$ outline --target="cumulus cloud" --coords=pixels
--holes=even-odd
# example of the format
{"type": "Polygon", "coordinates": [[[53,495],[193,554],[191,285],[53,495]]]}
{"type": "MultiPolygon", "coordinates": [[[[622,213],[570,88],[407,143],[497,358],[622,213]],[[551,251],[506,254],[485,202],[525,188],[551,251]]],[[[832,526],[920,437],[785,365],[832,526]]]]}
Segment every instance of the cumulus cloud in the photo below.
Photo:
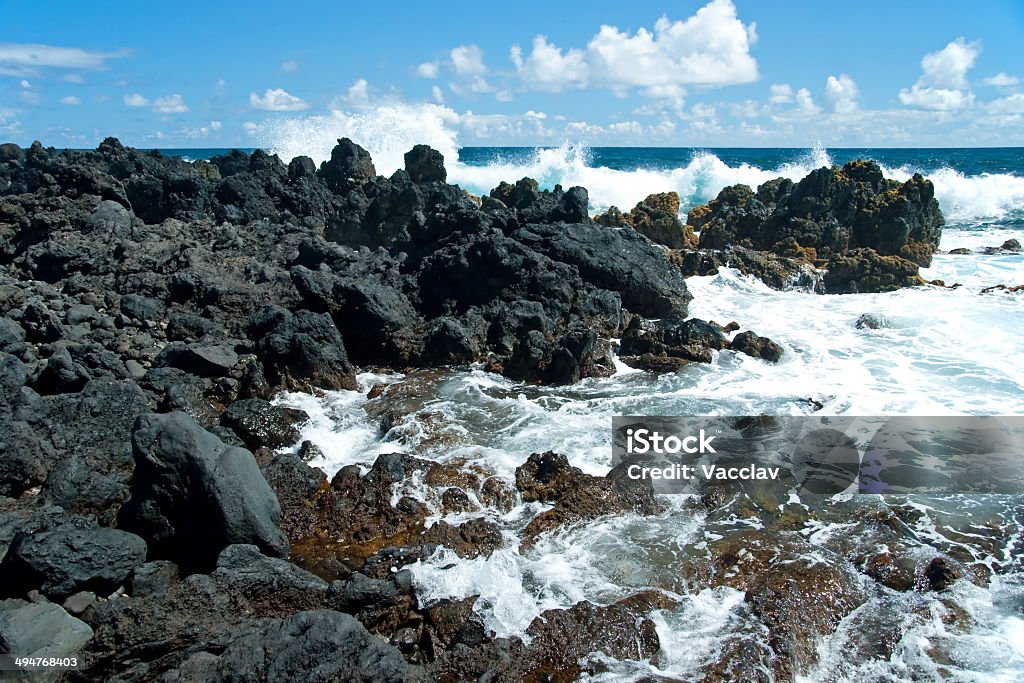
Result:
{"type": "Polygon", "coordinates": [[[359,78],[353,85],[348,88],[345,99],[348,103],[357,106],[366,105],[369,101],[369,87],[368,83],[365,79],[359,78]]]}
{"type": "Polygon", "coordinates": [[[124,95],[123,100],[124,104],[131,107],[145,107],[149,105],[149,99],[138,93],[135,93],[130,95],[124,95]]]}
{"type": "Polygon", "coordinates": [[[854,80],[845,74],[838,76],[829,76],[826,81],[824,96],[826,101],[836,114],[847,114],[856,111],[858,107],[857,99],[859,95],[859,90],[854,80]]]}
{"type": "Polygon", "coordinates": [[[436,60],[432,62],[425,62],[418,65],[416,69],[416,74],[421,77],[431,79],[437,78],[439,71],[439,64],[436,60]]]}
{"type": "Polygon", "coordinates": [[[454,74],[454,80],[448,85],[456,94],[478,93],[488,93],[494,90],[486,77],[489,71],[485,63],[483,50],[475,44],[462,45],[452,49],[449,54],[449,63],[454,74]]]}
{"type": "Polygon", "coordinates": [[[298,97],[291,95],[283,89],[278,88],[276,89],[269,89],[261,96],[256,93],[251,93],[249,100],[252,108],[268,111],[298,111],[307,109],[308,105],[305,101],[298,97]]]}
{"type": "Polygon", "coordinates": [[[921,63],[922,75],[911,88],[899,90],[899,98],[903,104],[936,111],[952,111],[969,107],[974,103],[974,96],[970,89],[966,76],[967,72],[973,67],[977,58],[981,51],[981,45],[978,41],[967,43],[961,36],[941,50],[926,54],[921,63]]]}
{"type": "Polygon", "coordinates": [[[153,110],[159,113],[184,113],[189,111],[180,93],[167,96],[158,98],[153,101],[153,110]]]}
{"type": "Polygon", "coordinates": [[[80,98],[73,96],[65,96],[60,99],[60,103],[67,105],[80,105],[81,103],[80,98]]]}
{"type": "Polygon", "coordinates": [[[527,86],[535,90],[557,92],[567,88],[586,88],[590,73],[590,66],[585,53],[578,49],[562,50],[549,42],[545,36],[539,35],[534,38],[532,50],[527,58],[523,57],[522,49],[518,46],[513,46],[510,51],[510,57],[516,67],[518,75],[527,86]]]}
{"type": "Polygon", "coordinates": [[[37,44],[0,43],[0,75],[14,76],[33,75],[46,68],[69,69],[83,69],[96,70],[106,68],[108,61],[126,57],[131,53],[125,50],[110,52],[104,52],[37,44]]]}
{"type": "Polygon", "coordinates": [[[800,112],[807,114],[818,114],[822,109],[814,102],[812,94],[807,88],[800,88],[795,95],[795,101],[800,112]]]}
{"type": "Polygon", "coordinates": [[[431,90],[433,99],[436,103],[441,104],[444,100],[443,91],[438,85],[433,85],[431,90]]]}
{"type": "Polygon", "coordinates": [[[560,48],[543,36],[536,36],[528,56],[516,45],[510,55],[522,84],[529,89],[557,92],[564,89],[605,88],[621,93],[635,87],[649,89],[669,86],[700,85],[721,86],[755,81],[759,76],[757,63],[749,49],[757,41],[756,26],[739,20],[733,0],[712,0],[688,19],[673,21],[664,16],[656,22],[652,31],[642,27],[634,33],[624,32],[613,26],[603,25],[584,48],[560,48]]]}

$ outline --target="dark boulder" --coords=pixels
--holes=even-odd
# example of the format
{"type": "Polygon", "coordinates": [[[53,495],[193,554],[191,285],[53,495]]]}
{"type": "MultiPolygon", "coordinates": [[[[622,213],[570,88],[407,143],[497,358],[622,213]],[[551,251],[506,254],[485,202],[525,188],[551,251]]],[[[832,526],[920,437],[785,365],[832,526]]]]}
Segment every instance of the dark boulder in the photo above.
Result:
{"type": "Polygon", "coordinates": [[[33,386],[37,392],[43,395],[71,393],[80,391],[90,380],[90,376],[87,370],[80,364],[75,363],[67,349],[62,347],[51,356],[33,386]]]}
{"type": "Polygon", "coordinates": [[[300,439],[300,433],[296,425],[308,420],[309,416],[303,411],[276,405],[262,399],[252,398],[233,402],[221,417],[221,424],[230,428],[242,439],[248,449],[255,450],[262,448],[274,449],[294,444],[300,439]]]}
{"type": "Polygon", "coordinates": [[[681,274],[669,261],[661,249],[634,232],[620,231],[593,224],[577,224],[566,226],[532,224],[512,233],[512,238],[556,261],[575,266],[584,281],[596,287],[618,293],[621,297],[622,305],[632,312],[651,317],[663,317],[674,314],[685,315],[688,303],[692,299],[681,274]]]}
{"type": "Polygon", "coordinates": [[[294,390],[317,388],[332,390],[357,388],[354,368],[350,362],[342,337],[329,315],[300,310],[293,313],[281,307],[271,306],[252,317],[248,323],[248,334],[256,344],[256,352],[262,364],[266,378],[272,387],[282,387],[294,390]]]}
{"type": "Polygon", "coordinates": [[[281,512],[277,499],[260,472],[251,453],[242,449],[225,446],[221,440],[203,429],[184,413],[140,416],[135,425],[132,440],[135,469],[131,484],[131,498],[122,508],[119,516],[121,527],[135,531],[149,540],[152,557],[171,559],[190,566],[209,566],[222,548],[235,543],[251,543],[272,556],[286,556],[288,547],[287,539],[277,526],[281,512]]]}
{"type": "Polygon", "coordinates": [[[59,601],[79,591],[88,590],[106,596],[124,583],[133,569],[146,561],[147,546],[142,538],[128,532],[106,528],[92,528],[60,527],[54,530],[16,536],[0,566],[0,577],[6,596],[20,595],[37,588],[44,594],[59,601]]]}
{"type": "Polygon", "coordinates": [[[344,193],[370,180],[376,176],[376,171],[369,153],[363,148],[347,138],[341,138],[332,151],[330,160],[323,162],[318,172],[319,176],[334,193],[344,193]]]}
{"type": "Polygon", "coordinates": [[[174,669],[164,674],[163,680],[170,682],[214,682],[226,680],[241,680],[270,682],[284,680],[330,681],[349,681],[353,683],[404,683],[420,679],[404,660],[398,650],[382,642],[370,633],[352,616],[328,610],[298,612],[290,617],[240,627],[229,639],[230,645],[220,653],[201,652],[191,656],[174,669]]]}
{"type": "Polygon", "coordinates": [[[836,294],[890,292],[901,288],[923,284],[923,280],[918,274],[918,264],[898,256],[884,256],[871,249],[857,249],[831,256],[824,280],[825,293],[836,294]]]}
{"type": "Polygon", "coordinates": [[[239,358],[232,344],[224,343],[216,344],[172,342],[165,347],[156,358],[157,364],[180,369],[200,377],[222,377],[228,375],[238,362],[239,358]]]}
{"type": "Polygon", "coordinates": [[[728,348],[755,358],[759,358],[771,362],[778,362],[782,358],[784,351],[782,347],[767,337],[762,337],[751,331],[746,331],[736,335],[728,348]]]}
{"type": "Polygon", "coordinates": [[[0,496],[15,497],[30,489],[43,483],[53,463],[53,454],[51,449],[25,422],[0,419],[0,453],[4,454],[0,460],[0,496]]]}
{"type": "Polygon", "coordinates": [[[404,155],[405,167],[411,181],[415,183],[445,182],[447,178],[447,172],[444,166],[444,155],[426,145],[417,145],[404,155]]]}
{"type": "MultiPolygon", "coordinates": [[[[826,258],[834,259],[846,252],[869,250],[883,257],[900,257],[916,266],[928,266],[939,242],[944,221],[931,182],[916,174],[905,183],[884,179],[877,163],[865,161],[852,161],[842,167],[817,169],[796,184],[784,179],[773,180],[759,187],[756,193],[742,185],[726,188],[710,203],[691,210],[687,222],[701,230],[700,244],[702,248],[719,249],[740,246],[809,261],[826,258]]],[[[905,280],[897,280],[891,287],[907,286],[905,280]]]]}
{"type": "Polygon", "coordinates": [[[299,455],[285,453],[276,456],[262,468],[263,475],[277,496],[282,508],[301,506],[327,485],[327,477],[322,470],[308,466],[299,455]]]}

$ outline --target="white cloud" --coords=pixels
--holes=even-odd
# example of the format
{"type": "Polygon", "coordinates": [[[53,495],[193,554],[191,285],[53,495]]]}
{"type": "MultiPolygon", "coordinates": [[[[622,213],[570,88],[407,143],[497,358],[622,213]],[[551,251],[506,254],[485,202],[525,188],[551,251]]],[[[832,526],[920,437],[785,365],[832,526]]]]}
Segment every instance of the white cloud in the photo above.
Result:
{"type": "Polygon", "coordinates": [[[253,135],[259,130],[259,126],[255,123],[250,121],[242,122],[242,127],[247,134],[253,135]]]}
{"type": "Polygon", "coordinates": [[[281,71],[288,73],[293,73],[299,70],[300,62],[296,60],[287,60],[282,62],[280,66],[281,71]]]}
{"type": "Polygon", "coordinates": [[[101,69],[106,67],[108,61],[129,56],[129,51],[102,52],[37,44],[0,43],[0,75],[16,76],[36,74],[39,69],[48,68],[77,69],[101,69]]]}
{"type": "Polygon", "coordinates": [[[439,71],[439,64],[436,60],[432,62],[425,62],[418,65],[416,69],[416,74],[421,77],[431,79],[437,78],[439,71]]]}
{"type": "Polygon", "coordinates": [[[984,85],[999,87],[1011,87],[1020,84],[1020,80],[1017,76],[1012,76],[1004,72],[1000,72],[994,76],[983,79],[984,85]]]}
{"type": "Polygon", "coordinates": [[[757,63],[748,50],[758,40],[754,23],[745,25],[738,17],[733,0],[712,0],[687,20],[672,21],[664,16],[655,23],[652,31],[642,27],[632,34],[604,24],[583,49],[577,48],[561,49],[542,36],[535,37],[530,54],[526,57],[518,46],[513,47],[510,56],[524,85],[535,90],[558,91],[570,88],[605,88],[622,93],[633,87],[646,88],[694,84],[718,86],[756,81],[759,76],[757,63]]]}
{"type": "Polygon", "coordinates": [[[1016,93],[1005,97],[994,100],[984,105],[985,110],[989,113],[994,114],[1019,114],[1024,113],[1024,93],[1016,93]]]}
{"type": "Polygon", "coordinates": [[[159,113],[184,113],[189,111],[181,95],[177,94],[157,98],[153,102],[153,110],[159,113]]]}
{"type": "Polygon", "coordinates": [[[269,111],[299,111],[308,108],[308,104],[300,98],[292,95],[282,89],[267,89],[262,97],[252,92],[249,99],[252,108],[269,111]]]}
{"type": "Polygon", "coordinates": [[[220,130],[222,127],[222,122],[218,120],[215,120],[210,122],[209,127],[212,130],[220,130]]]}
{"type": "Polygon", "coordinates": [[[442,89],[438,86],[434,85],[431,90],[434,101],[439,104],[443,103],[444,99],[443,93],[442,89]]]}
{"type": "Polygon", "coordinates": [[[482,75],[487,74],[487,68],[483,61],[483,51],[479,46],[473,44],[469,45],[464,45],[454,48],[450,52],[450,57],[453,69],[457,75],[467,76],[482,75]]]}
{"type": "Polygon", "coordinates": [[[769,102],[773,104],[781,104],[788,103],[793,101],[793,92],[792,87],[788,84],[772,84],[770,87],[770,93],[769,102]]]}
{"type": "Polygon", "coordinates": [[[349,103],[357,105],[363,105],[367,104],[369,100],[368,83],[365,79],[359,79],[348,89],[346,98],[349,103]]]}
{"type": "Polygon", "coordinates": [[[717,111],[715,107],[704,103],[696,103],[691,108],[692,115],[697,118],[702,118],[713,119],[717,116],[717,111]]]}
{"type": "Polygon", "coordinates": [[[30,82],[24,79],[22,79],[19,84],[19,86],[23,89],[28,89],[32,87],[30,82]]]}
{"type": "Polygon", "coordinates": [[[85,84],[85,79],[80,74],[74,73],[70,73],[63,76],[62,80],[69,83],[76,84],[85,84]]]}
{"type": "Polygon", "coordinates": [[[589,78],[590,68],[585,54],[582,50],[570,49],[564,52],[560,48],[548,42],[545,36],[539,35],[534,38],[532,50],[527,58],[523,58],[521,48],[517,45],[510,49],[510,58],[515,65],[518,75],[531,89],[543,91],[557,92],[567,88],[585,88],[589,78]]]}
{"type": "Polygon", "coordinates": [[[462,95],[469,93],[490,93],[494,89],[485,77],[489,72],[483,60],[483,51],[479,46],[472,44],[464,45],[452,49],[449,54],[450,65],[455,75],[455,80],[449,86],[453,92],[462,95]]]}
{"type": "Polygon", "coordinates": [[[124,104],[131,107],[144,107],[149,105],[149,100],[138,92],[130,95],[125,95],[123,98],[124,104]]]}
{"type": "Polygon", "coordinates": [[[827,78],[824,95],[825,100],[831,105],[833,111],[838,114],[846,114],[854,112],[858,109],[857,99],[859,95],[859,90],[854,80],[844,73],[837,77],[831,75],[827,78]]]}
{"type": "Polygon", "coordinates": [[[910,89],[900,89],[899,98],[903,104],[938,111],[951,111],[970,107],[974,101],[974,96],[970,89],[966,76],[967,72],[972,68],[981,50],[980,42],[967,43],[961,36],[941,50],[926,54],[921,63],[922,75],[910,89]]]}
{"type": "Polygon", "coordinates": [[[73,96],[65,96],[60,99],[60,103],[67,105],[77,105],[81,104],[80,98],[73,96]]]}
{"type": "Polygon", "coordinates": [[[812,94],[807,88],[800,88],[795,95],[795,99],[799,112],[807,114],[818,114],[822,109],[814,102],[812,94]]]}

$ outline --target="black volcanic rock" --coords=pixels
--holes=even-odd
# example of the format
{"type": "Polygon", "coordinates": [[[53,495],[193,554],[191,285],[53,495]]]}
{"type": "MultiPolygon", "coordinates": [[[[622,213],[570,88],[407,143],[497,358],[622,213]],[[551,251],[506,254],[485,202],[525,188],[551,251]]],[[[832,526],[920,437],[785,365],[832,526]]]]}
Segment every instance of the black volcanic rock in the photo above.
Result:
{"type": "Polygon", "coordinates": [[[120,521],[122,528],[134,530],[150,542],[152,557],[171,559],[193,566],[210,565],[222,548],[235,543],[251,543],[273,556],[286,556],[288,542],[277,527],[281,508],[248,450],[225,446],[216,436],[204,430],[185,414],[172,413],[164,415],[146,415],[137,420],[132,439],[136,467],[131,482],[132,498],[121,508],[120,521]]]}
{"type": "Polygon", "coordinates": [[[338,139],[338,145],[332,150],[331,159],[322,163],[318,172],[319,176],[333,192],[339,193],[349,190],[375,177],[376,171],[369,153],[364,149],[347,138],[338,139]]]}
{"type": "Polygon", "coordinates": [[[5,595],[19,595],[36,588],[44,594],[59,601],[79,591],[88,590],[104,595],[109,594],[123,584],[132,570],[145,562],[147,547],[142,538],[128,532],[106,528],[78,528],[69,526],[39,533],[17,535],[0,565],[0,581],[5,595]]]}
{"type": "Polygon", "coordinates": [[[944,222],[931,182],[916,174],[904,183],[884,178],[876,162],[852,161],[841,167],[816,169],[797,183],[781,178],[767,182],[754,191],[742,184],[723,189],[715,200],[689,211],[688,224],[700,230],[700,249],[750,248],[805,262],[830,259],[829,268],[837,267],[843,272],[825,285],[827,293],[887,291],[916,284],[917,266],[928,266],[940,240],[944,222]]]}
{"type": "Polygon", "coordinates": [[[411,181],[415,183],[445,182],[447,178],[447,172],[444,166],[444,155],[426,145],[417,145],[404,155],[405,167],[411,181]]]}

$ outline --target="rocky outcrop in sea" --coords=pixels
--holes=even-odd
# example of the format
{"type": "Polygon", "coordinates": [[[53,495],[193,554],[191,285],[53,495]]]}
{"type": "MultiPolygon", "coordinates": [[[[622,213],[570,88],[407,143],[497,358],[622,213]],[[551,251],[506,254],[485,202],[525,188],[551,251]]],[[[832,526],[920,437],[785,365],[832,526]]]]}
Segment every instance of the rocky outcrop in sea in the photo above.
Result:
{"type": "MultiPolygon", "coordinates": [[[[479,200],[449,183],[440,153],[417,145],[390,179],[378,176],[367,151],[343,139],[326,162],[235,152],[197,163],[134,150],[108,138],[93,152],[0,145],[0,650],[82,657],[70,680],[193,680],[311,678],[315,680],[567,680],[601,667],[588,654],[650,661],[659,641],[648,614],[672,601],[656,590],[600,607],[587,602],[541,615],[521,638],[495,638],[473,613],[474,598],[420,606],[407,565],[443,546],[466,558],[488,554],[509,542],[486,517],[430,524],[424,501],[394,492],[414,477],[449,511],[507,510],[523,499],[552,505],[527,524],[521,548],[550,530],[607,515],[661,511],[649,483],[585,475],[556,453],[531,455],[512,482],[406,454],[383,455],[366,471],[347,466],[330,479],[306,463],[316,447],[308,442],[291,455],[305,413],[270,403],[276,392],[356,389],[356,369],[422,370],[474,364],[525,383],[569,384],[614,373],[612,338],[625,362],[661,373],[723,353],[743,353],[770,363],[785,358],[782,346],[739,325],[689,319],[685,263],[726,264],[728,249],[767,253],[780,268],[828,258],[827,291],[875,291],[919,282],[915,268],[930,256],[942,224],[927,180],[892,184],[867,163],[822,170],[796,185],[773,181],[755,192],[732,187],[688,218],[700,237],[678,219],[678,197],[654,194],[628,214],[591,220],[584,188],[543,190],[531,179],[501,185],[479,200]]],[[[828,576],[838,594],[804,625],[782,630],[765,646],[809,660],[808,639],[827,631],[861,599],[844,575],[828,576]]],[[[789,623],[797,608],[770,579],[753,577],[748,588],[767,622],[789,623]]],[[[382,422],[404,419],[393,411],[400,389],[377,387],[382,422]]]]}

